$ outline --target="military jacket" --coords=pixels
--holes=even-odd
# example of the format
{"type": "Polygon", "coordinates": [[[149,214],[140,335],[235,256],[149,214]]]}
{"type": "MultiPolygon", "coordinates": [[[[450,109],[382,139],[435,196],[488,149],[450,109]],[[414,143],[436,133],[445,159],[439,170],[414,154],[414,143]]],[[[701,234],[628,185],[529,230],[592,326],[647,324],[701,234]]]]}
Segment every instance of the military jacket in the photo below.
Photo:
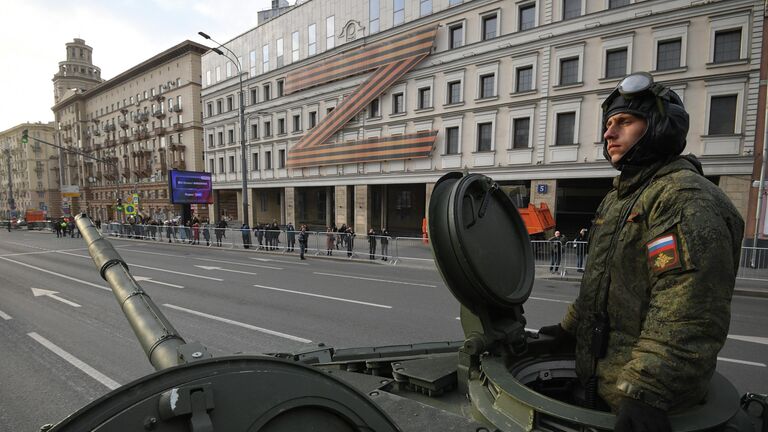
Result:
{"type": "Polygon", "coordinates": [[[595,373],[598,379],[598,393],[615,412],[622,397],[632,397],[662,409],[675,411],[687,408],[702,400],[716,366],[717,354],[726,340],[730,319],[730,305],[739,261],[744,222],[727,196],[701,174],[701,166],[693,156],[677,157],[646,167],[625,169],[614,181],[614,186],[599,206],[592,227],[588,252],[589,257],[577,299],[570,305],[561,326],[576,337],[576,367],[579,378],[584,382],[595,373]],[[595,361],[591,347],[595,313],[606,312],[610,327],[605,357],[595,361]]]}

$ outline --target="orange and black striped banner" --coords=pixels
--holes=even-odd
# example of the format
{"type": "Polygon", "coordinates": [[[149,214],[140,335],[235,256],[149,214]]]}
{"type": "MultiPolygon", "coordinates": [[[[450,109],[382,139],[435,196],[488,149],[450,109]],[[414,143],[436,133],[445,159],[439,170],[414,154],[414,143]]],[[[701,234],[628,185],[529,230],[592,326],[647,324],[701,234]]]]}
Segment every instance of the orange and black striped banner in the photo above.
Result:
{"type": "Polygon", "coordinates": [[[429,157],[433,149],[437,135],[437,131],[426,131],[410,134],[371,138],[355,141],[349,141],[341,143],[330,143],[291,151],[289,162],[290,168],[297,168],[321,165],[367,162],[373,162],[385,160],[394,160],[429,157]]]}
{"type": "MultiPolygon", "coordinates": [[[[313,158],[300,158],[304,151],[316,151],[331,145],[325,143],[351,119],[365,108],[368,104],[396,82],[428,55],[433,44],[437,28],[432,27],[393,37],[366,47],[359,48],[288,75],[286,81],[286,88],[295,91],[375,69],[375,71],[317,125],[305,135],[289,152],[287,165],[292,168],[296,167],[365,161],[355,155],[353,150],[346,151],[346,157],[341,157],[337,154],[324,158],[322,151],[313,154],[313,158]]],[[[409,147],[393,147],[371,156],[371,160],[392,159],[400,159],[426,156],[411,156],[421,150],[410,152],[409,147]]],[[[341,143],[335,146],[347,147],[348,143],[341,143]]]]}

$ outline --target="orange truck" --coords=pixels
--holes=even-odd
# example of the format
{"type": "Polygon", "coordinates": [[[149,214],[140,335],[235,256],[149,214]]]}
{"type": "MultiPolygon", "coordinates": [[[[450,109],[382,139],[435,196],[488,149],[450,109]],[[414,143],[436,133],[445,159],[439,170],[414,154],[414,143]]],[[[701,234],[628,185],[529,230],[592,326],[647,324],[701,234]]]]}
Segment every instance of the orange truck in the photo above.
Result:
{"type": "Polygon", "coordinates": [[[547,231],[553,229],[555,225],[554,219],[546,203],[541,202],[538,208],[533,204],[529,204],[527,208],[518,208],[518,211],[527,229],[529,236],[534,239],[547,237],[546,236],[547,231]]]}

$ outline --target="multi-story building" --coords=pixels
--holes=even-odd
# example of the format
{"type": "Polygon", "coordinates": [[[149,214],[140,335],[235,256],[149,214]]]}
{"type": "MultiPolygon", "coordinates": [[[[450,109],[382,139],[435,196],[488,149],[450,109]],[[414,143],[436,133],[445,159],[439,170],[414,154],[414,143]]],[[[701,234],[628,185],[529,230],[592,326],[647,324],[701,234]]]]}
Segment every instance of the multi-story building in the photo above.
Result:
{"type": "MultiPolygon", "coordinates": [[[[116,209],[118,197],[126,204],[137,194],[139,198],[138,214],[163,220],[182,214],[183,206],[171,204],[167,172],[172,169],[193,170],[202,168],[201,150],[202,142],[200,106],[200,57],[208,48],[188,40],[154,56],[109,80],[100,81],[98,69],[91,64],[91,48],[77,38],[74,43],[67,44],[67,59],[76,59],[78,64],[65,69],[95,77],[91,81],[80,79],[74,89],[62,81],[73,79],[61,69],[53,78],[57,103],[53,107],[57,129],[57,142],[75,152],[62,152],[62,178],[65,186],[79,191],[80,195],[72,201],[73,211],[85,211],[103,220],[125,217],[116,209]]],[[[209,212],[203,206],[196,211],[209,212]]]]}
{"type": "Polygon", "coordinates": [[[17,217],[23,217],[27,210],[42,210],[53,218],[61,216],[60,207],[58,153],[55,148],[40,144],[35,138],[52,143],[54,132],[54,123],[23,123],[0,133],[0,208],[4,219],[10,216],[9,192],[12,188],[17,217]],[[22,143],[23,130],[28,130],[28,143],[22,143]]]}
{"type": "Polygon", "coordinates": [[[309,0],[225,43],[236,55],[236,60],[208,52],[202,58],[202,89],[206,168],[214,174],[215,206],[210,215],[226,214],[241,219],[241,176],[247,176],[250,207],[247,218],[251,224],[274,219],[315,225],[352,224],[357,232],[387,226],[392,233],[420,233],[432,188],[439,176],[451,171],[481,172],[496,179],[519,206],[544,202],[553,210],[558,226],[569,235],[587,225],[616,172],[603,157],[601,104],[623,76],[634,71],[647,71],[680,94],[690,114],[691,124],[686,151],[700,156],[706,176],[726,191],[746,220],[753,163],[762,138],[755,133],[763,115],[758,112],[764,2],[756,0],[701,1],[679,0],[419,0],[309,0]],[[241,64],[245,86],[247,154],[240,153],[237,62],[241,64]],[[240,158],[247,158],[247,173],[240,172],[240,158]]]}

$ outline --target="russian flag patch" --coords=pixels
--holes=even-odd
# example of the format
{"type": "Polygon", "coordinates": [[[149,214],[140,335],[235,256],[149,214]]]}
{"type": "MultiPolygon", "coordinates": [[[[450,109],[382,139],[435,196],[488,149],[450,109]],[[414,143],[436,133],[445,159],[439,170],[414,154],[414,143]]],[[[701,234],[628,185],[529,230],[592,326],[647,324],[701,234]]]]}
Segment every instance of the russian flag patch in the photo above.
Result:
{"type": "Polygon", "coordinates": [[[670,269],[681,267],[680,259],[677,244],[677,239],[674,233],[665,234],[647,243],[647,254],[649,263],[653,272],[657,274],[670,269]]]}

